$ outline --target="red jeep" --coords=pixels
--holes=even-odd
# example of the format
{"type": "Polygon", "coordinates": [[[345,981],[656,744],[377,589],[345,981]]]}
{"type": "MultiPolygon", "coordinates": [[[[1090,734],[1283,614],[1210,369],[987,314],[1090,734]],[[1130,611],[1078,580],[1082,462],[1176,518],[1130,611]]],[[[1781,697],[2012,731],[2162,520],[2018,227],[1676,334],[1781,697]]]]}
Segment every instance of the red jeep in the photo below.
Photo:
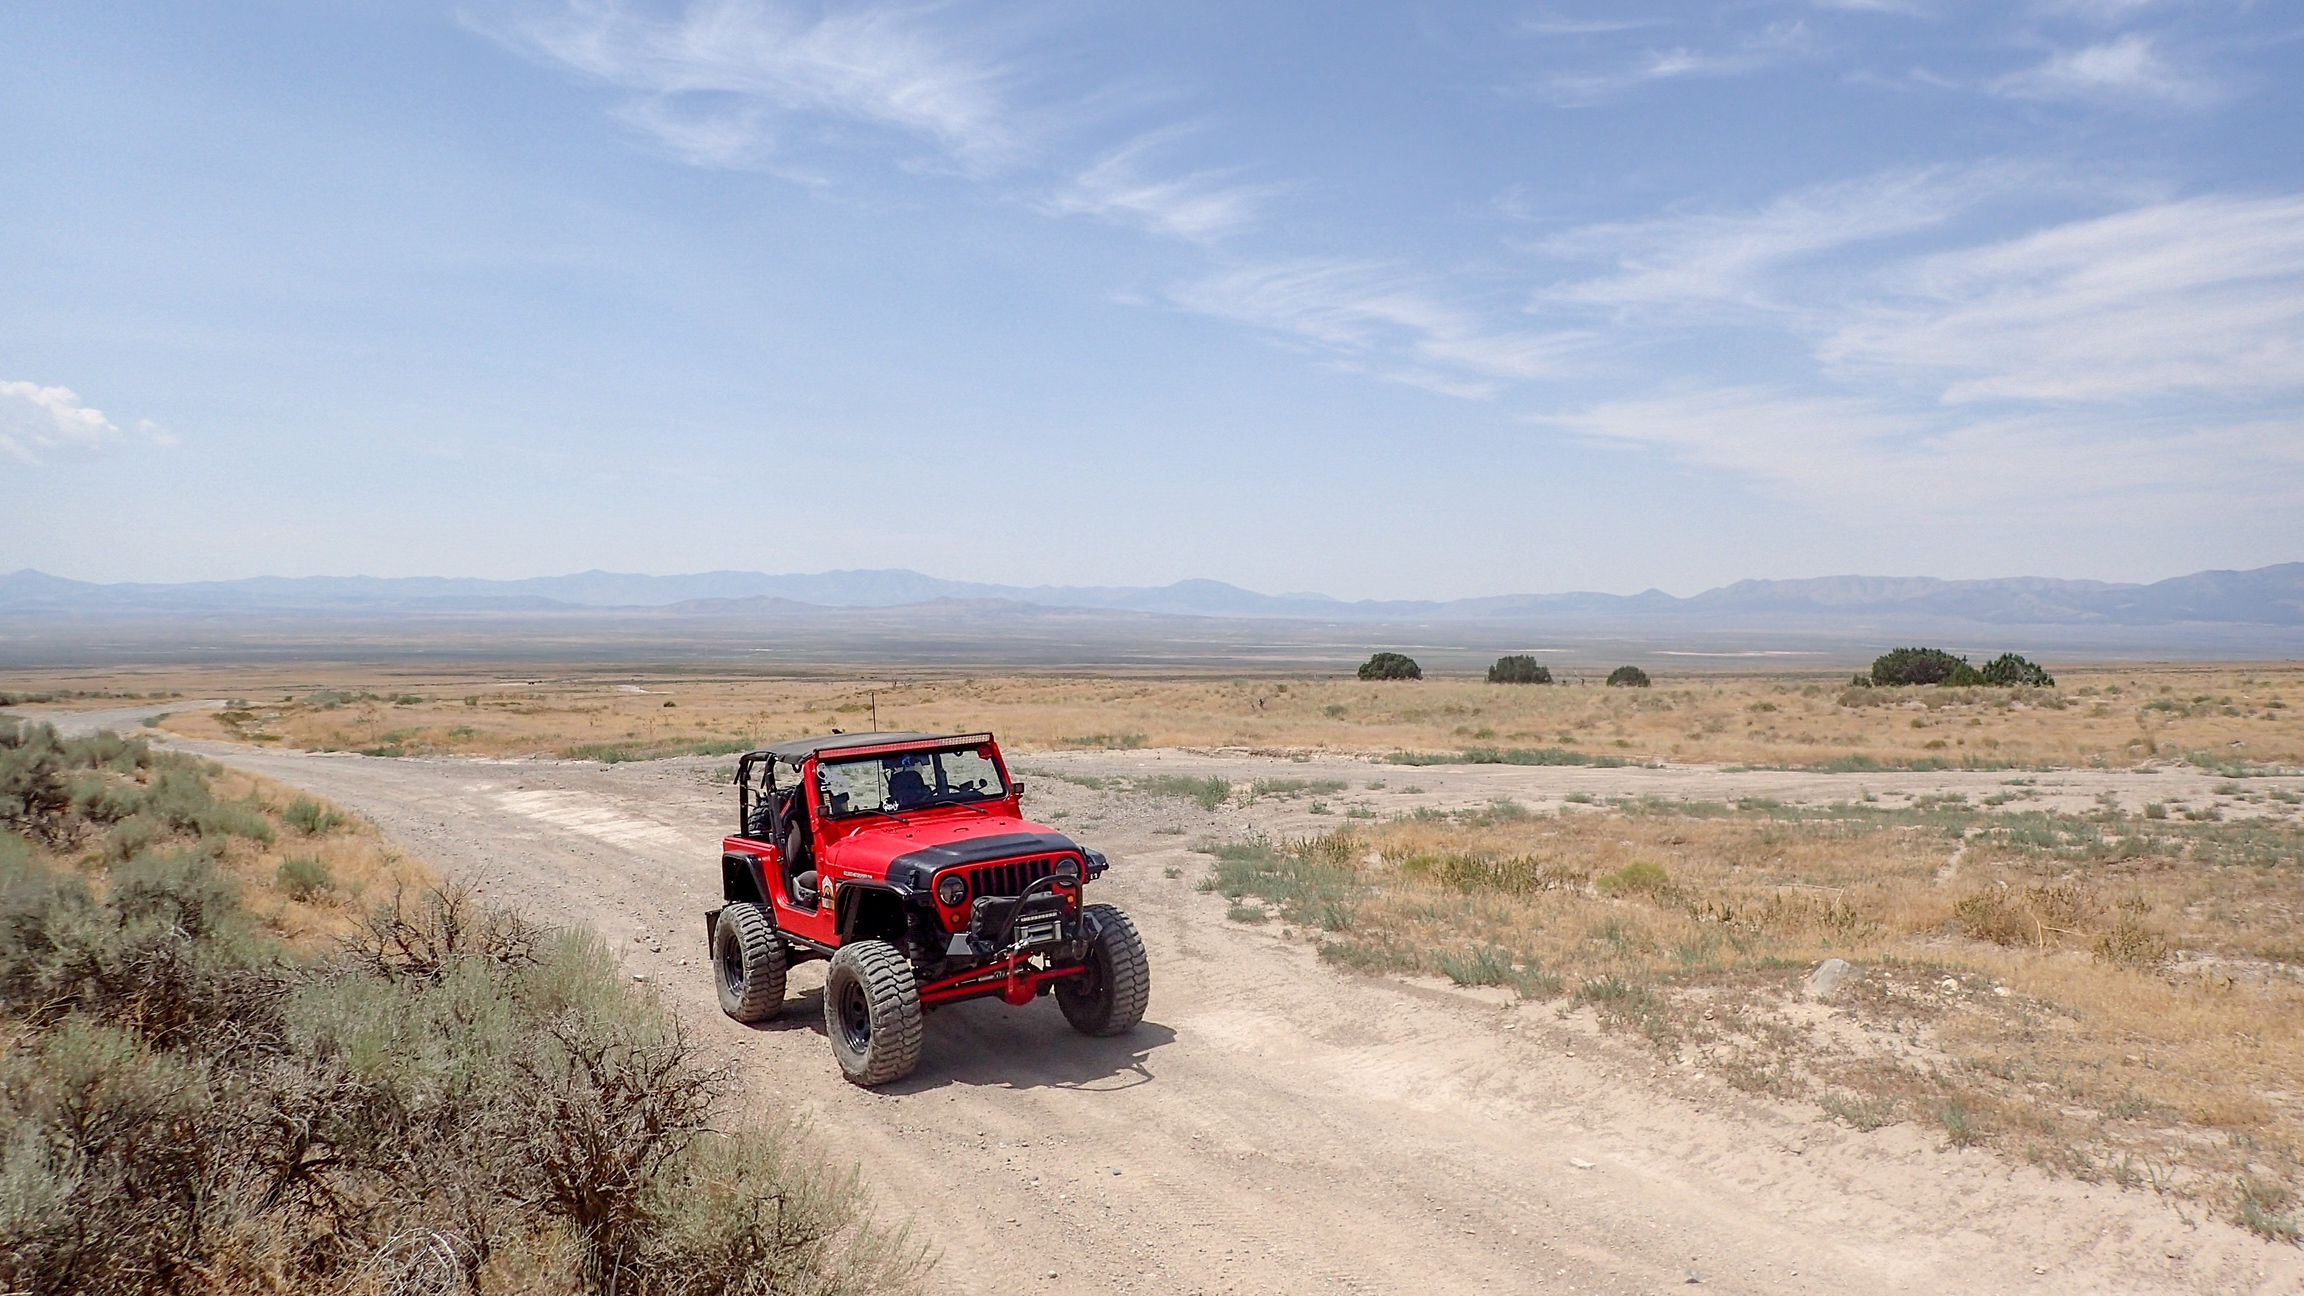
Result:
{"type": "Polygon", "coordinates": [[[1021,816],[1020,793],[989,733],[939,736],[915,733],[863,733],[794,740],[745,754],[736,767],[739,830],[723,844],[724,906],[707,914],[720,1004],[738,1022],[764,1021],[781,1010],[788,966],[812,958],[829,959],[824,997],[827,1033],[846,1078],[873,1086],[905,1077],[919,1062],[925,1008],[997,994],[1018,1007],[1051,990],[1067,1020],[1082,1033],[1103,1037],[1129,1031],[1142,1018],[1150,988],[1142,939],[1129,919],[1113,906],[1084,904],[1083,888],[1108,867],[1104,856],[1021,816]]]}

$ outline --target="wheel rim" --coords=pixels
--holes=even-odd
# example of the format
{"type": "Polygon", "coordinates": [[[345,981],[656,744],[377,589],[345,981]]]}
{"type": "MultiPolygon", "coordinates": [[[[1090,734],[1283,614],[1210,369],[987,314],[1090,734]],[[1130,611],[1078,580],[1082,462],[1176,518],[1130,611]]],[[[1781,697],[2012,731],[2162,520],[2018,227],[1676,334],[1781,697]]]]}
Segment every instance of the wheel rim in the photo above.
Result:
{"type": "Polygon", "coordinates": [[[742,944],[732,931],[719,942],[720,948],[718,961],[723,984],[731,993],[740,993],[744,986],[744,962],[742,944]]]}
{"type": "Polygon", "coordinates": [[[853,1052],[862,1053],[868,1048],[871,1037],[871,1020],[868,1000],[860,983],[851,979],[842,986],[838,1004],[840,1025],[845,1044],[853,1052]]]}

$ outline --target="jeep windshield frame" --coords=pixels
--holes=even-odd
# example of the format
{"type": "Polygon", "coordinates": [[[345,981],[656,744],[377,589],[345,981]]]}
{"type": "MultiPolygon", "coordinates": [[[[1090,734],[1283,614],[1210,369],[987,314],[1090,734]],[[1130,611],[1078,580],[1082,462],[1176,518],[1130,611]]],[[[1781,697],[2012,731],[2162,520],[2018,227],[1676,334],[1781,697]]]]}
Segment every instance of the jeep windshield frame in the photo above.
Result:
{"type": "Polygon", "coordinates": [[[949,806],[974,806],[1010,796],[1010,785],[995,746],[989,740],[956,745],[876,751],[858,756],[820,756],[815,764],[815,791],[820,811],[827,819],[842,820],[871,815],[894,816],[949,806]]]}

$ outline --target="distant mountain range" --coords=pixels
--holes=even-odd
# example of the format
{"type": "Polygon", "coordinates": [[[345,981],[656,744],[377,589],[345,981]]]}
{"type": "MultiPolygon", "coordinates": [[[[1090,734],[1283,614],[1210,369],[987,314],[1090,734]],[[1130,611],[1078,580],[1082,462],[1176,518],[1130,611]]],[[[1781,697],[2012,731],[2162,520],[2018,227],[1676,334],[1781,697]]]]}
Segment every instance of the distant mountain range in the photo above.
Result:
{"type": "Polygon", "coordinates": [[[1588,593],[1506,595],[1445,601],[1345,601],[1318,594],[1265,595],[1213,580],[1187,580],[1160,587],[1021,587],[945,580],[902,569],[779,575],[727,571],[663,577],[598,571],[527,579],[316,577],[163,584],[97,584],[26,570],[0,576],[0,614],[17,620],[120,615],[487,613],[505,614],[647,610],[676,617],[773,618],[780,609],[897,608],[948,600],[1229,619],[1276,619],[1338,623],[1617,625],[1660,631],[1672,627],[1789,625],[1851,629],[1955,623],[2014,626],[2175,627],[2190,625],[2304,627],[2304,562],[2243,571],[2207,571],[2145,585],[2030,577],[1982,580],[1845,576],[1786,581],[1748,580],[1681,599],[1656,590],[1628,596],[1588,593]]]}

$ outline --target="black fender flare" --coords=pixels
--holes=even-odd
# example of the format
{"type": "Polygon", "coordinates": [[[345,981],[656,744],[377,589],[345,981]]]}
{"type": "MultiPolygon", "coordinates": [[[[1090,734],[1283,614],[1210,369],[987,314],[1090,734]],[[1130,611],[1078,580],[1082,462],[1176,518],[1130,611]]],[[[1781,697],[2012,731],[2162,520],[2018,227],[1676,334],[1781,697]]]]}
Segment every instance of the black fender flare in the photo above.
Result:
{"type": "Polygon", "coordinates": [[[842,878],[836,880],[835,930],[843,943],[861,938],[890,937],[901,941],[909,927],[909,910],[915,895],[909,888],[885,882],[842,878]],[[876,913],[887,913],[894,919],[889,930],[865,930],[867,917],[876,913]]]}
{"type": "Polygon", "coordinates": [[[765,860],[759,855],[745,852],[727,851],[722,855],[723,899],[729,902],[749,902],[758,905],[765,911],[772,912],[767,884],[765,860]]]}

